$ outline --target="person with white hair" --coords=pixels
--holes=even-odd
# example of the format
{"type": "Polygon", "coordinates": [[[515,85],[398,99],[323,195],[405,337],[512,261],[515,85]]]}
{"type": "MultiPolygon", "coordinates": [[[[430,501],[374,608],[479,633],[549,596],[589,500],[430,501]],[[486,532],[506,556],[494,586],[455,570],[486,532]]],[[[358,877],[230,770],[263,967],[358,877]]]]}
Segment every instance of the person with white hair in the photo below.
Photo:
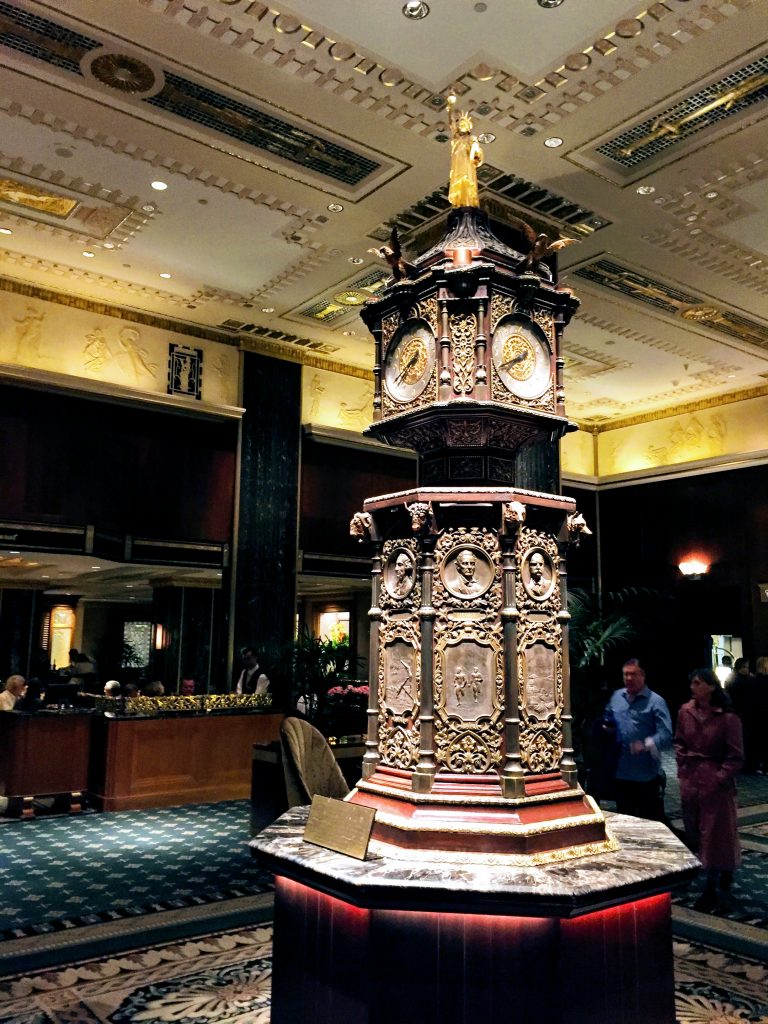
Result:
{"type": "Polygon", "coordinates": [[[0,711],[13,711],[18,701],[23,697],[27,689],[26,679],[22,675],[16,674],[12,674],[6,681],[4,690],[0,695],[0,711]]]}
{"type": "Polygon", "coordinates": [[[121,684],[116,680],[108,680],[104,686],[103,693],[105,697],[113,698],[117,698],[121,696],[121,684]]]}

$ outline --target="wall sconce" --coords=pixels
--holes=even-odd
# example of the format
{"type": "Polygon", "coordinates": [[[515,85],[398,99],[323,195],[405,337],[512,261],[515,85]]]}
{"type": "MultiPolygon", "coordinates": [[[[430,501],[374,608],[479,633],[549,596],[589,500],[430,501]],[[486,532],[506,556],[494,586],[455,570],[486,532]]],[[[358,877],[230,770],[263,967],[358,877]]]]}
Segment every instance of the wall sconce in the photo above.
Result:
{"type": "Polygon", "coordinates": [[[154,640],[154,646],[155,650],[162,650],[164,647],[166,638],[164,629],[162,625],[159,623],[155,625],[154,640]]]}
{"type": "Polygon", "coordinates": [[[678,569],[685,578],[690,579],[700,579],[709,571],[710,565],[698,555],[693,555],[687,557],[678,564],[678,569]]]}

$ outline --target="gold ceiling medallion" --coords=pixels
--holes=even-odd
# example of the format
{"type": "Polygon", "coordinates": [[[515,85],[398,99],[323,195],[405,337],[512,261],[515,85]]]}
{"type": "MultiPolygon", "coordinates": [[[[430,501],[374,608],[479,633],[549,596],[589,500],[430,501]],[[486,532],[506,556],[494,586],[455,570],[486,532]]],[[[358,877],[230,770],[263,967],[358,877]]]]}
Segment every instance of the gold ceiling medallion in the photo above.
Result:
{"type": "Polygon", "coordinates": [[[348,289],[335,294],[333,298],[336,303],[347,306],[359,306],[365,303],[367,299],[371,298],[371,294],[363,291],[352,289],[348,289]]]}
{"type": "Polygon", "coordinates": [[[92,75],[98,82],[118,91],[130,94],[145,94],[154,88],[157,80],[155,72],[146,64],[136,58],[124,54],[104,53],[92,60],[90,64],[90,71],[92,75]]]}
{"type": "Polygon", "coordinates": [[[0,178],[0,200],[7,203],[39,211],[55,217],[63,218],[67,217],[77,205],[77,201],[43,189],[29,183],[9,178],[0,178]]]}

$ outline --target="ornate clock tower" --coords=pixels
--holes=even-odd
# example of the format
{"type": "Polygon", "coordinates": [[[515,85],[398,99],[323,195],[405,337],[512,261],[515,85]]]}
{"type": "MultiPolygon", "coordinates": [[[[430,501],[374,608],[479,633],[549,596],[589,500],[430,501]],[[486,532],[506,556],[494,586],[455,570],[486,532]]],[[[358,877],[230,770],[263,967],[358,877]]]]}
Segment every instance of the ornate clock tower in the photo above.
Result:
{"type": "MultiPolygon", "coordinates": [[[[370,498],[351,522],[352,534],[373,544],[373,599],[371,611],[371,703],[363,777],[351,799],[378,808],[373,836],[395,857],[398,849],[544,859],[583,855],[611,847],[602,812],[578,785],[571,743],[566,592],[566,553],[586,527],[571,498],[520,485],[521,450],[556,454],[557,440],[571,427],[565,415],[561,334],[579,304],[570,291],[556,288],[547,266],[499,241],[476,205],[452,209],[445,237],[412,264],[404,264],[394,244],[385,251],[397,278],[361,312],[376,344],[374,421],[367,433],[387,443],[419,452],[419,485],[410,491],[370,498]]],[[[451,190],[458,171],[453,160],[451,190]]]]}

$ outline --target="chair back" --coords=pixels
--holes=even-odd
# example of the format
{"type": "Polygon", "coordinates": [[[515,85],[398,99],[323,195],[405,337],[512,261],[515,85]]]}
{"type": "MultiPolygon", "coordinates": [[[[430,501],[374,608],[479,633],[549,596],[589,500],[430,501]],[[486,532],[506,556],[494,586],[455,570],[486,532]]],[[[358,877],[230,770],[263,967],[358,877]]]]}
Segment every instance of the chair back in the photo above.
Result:
{"type": "Polygon", "coordinates": [[[343,798],[350,791],[326,738],[313,726],[304,719],[287,717],[281,725],[282,760],[289,807],[310,804],[314,794],[335,798],[343,798]]]}

